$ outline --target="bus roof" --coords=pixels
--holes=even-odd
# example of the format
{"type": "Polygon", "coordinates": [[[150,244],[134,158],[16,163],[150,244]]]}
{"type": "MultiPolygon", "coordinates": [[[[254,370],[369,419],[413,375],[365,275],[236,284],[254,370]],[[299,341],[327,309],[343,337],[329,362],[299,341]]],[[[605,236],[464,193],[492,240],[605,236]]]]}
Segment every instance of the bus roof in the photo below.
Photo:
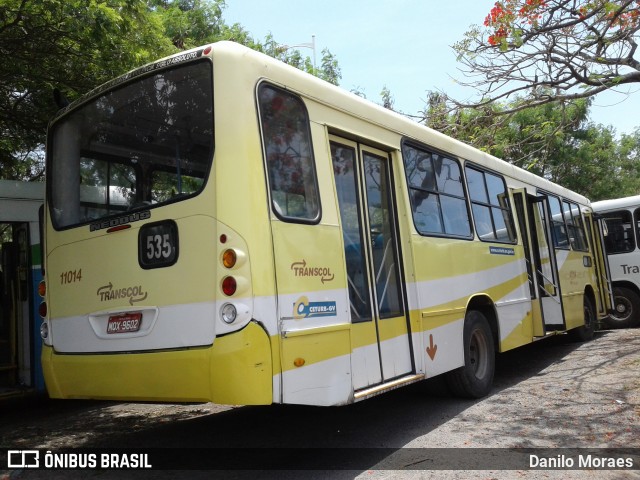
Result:
{"type": "Polygon", "coordinates": [[[277,83],[309,99],[355,117],[404,137],[417,141],[462,159],[467,160],[523,183],[583,204],[589,204],[589,200],[581,195],[471,146],[418,123],[398,113],[392,111],[271,57],[234,42],[224,41],[179,53],[133,70],[94,89],[57,113],[52,123],[80,104],[110,88],[114,88],[137,76],[147,74],[161,68],[209,55],[223,57],[245,66],[246,70],[255,75],[257,81],[264,79],[277,83]]]}
{"type": "Polygon", "coordinates": [[[0,199],[11,199],[34,200],[44,201],[45,186],[45,182],[30,182],[7,180],[0,180],[0,199]]]}
{"type": "Polygon", "coordinates": [[[281,83],[289,89],[301,95],[351,115],[356,116],[381,127],[393,131],[397,134],[423,143],[466,160],[471,161],[516,180],[537,187],[550,193],[554,193],[583,204],[589,204],[589,200],[581,195],[480,150],[472,146],[416,122],[403,115],[392,111],[354,94],[259,52],[233,42],[224,41],[213,44],[213,58],[218,53],[237,56],[239,61],[253,58],[256,69],[261,68],[260,76],[269,80],[281,83]]]}
{"type": "Polygon", "coordinates": [[[609,210],[640,206],[640,195],[621,198],[599,201],[592,204],[593,209],[600,212],[609,210]]]}

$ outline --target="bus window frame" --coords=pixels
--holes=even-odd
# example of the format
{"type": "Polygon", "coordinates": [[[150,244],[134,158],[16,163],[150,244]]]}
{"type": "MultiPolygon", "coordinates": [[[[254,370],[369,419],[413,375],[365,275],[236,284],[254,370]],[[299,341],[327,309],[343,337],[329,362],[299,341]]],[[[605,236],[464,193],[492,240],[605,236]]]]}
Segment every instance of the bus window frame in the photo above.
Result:
{"type": "MultiPolygon", "coordinates": [[[[167,66],[166,62],[160,61],[153,64],[154,68],[142,67],[132,72],[126,76],[126,80],[121,81],[117,79],[89,92],[74,103],[58,112],[48,126],[46,150],[48,160],[45,167],[45,175],[47,179],[45,191],[46,206],[51,224],[55,231],[65,231],[107,221],[127,214],[166,206],[196,197],[206,190],[212,175],[216,146],[215,101],[213,62],[211,58],[199,55],[196,59],[175,63],[167,66]],[[54,150],[53,142],[55,136],[52,132],[69,116],[106,96],[127,88],[131,85],[164,73],[200,63],[207,63],[210,74],[209,81],[209,91],[211,102],[212,115],[211,122],[211,139],[208,160],[203,171],[202,184],[198,190],[189,194],[176,195],[171,199],[156,203],[133,205],[128,209],[97,218],[90,218],[63,225],[59,223],[54,211],[53,192],[54,187],[51,179],[55,177],[50,171],[55,167],[52,161],[54,150]]],[[[86,158],[129,166],[133,166],[136,171],[136,195],[141,184],[139,176],[139,167],[119,155],[100,152],[91,152],[91,155],[86,158]]],[[[151,173],[163,167],[155,165],[149,169],[149,180],[151,180],[151,173]]],[[[86,149],[80,149],[80,159],[85,157],[86,149]]]]}
{"type": "MultiPolygon", "coordinates": [[[[403,138],[400,148],[400,152],[407,190],[408,203],[414,228],[419,235],[426,237],[431,237],[473,241],[474,239],[474,229],[473,220],[470,209],[469,198],[468,192],[464,175],[464,161],[458,157],[450,153],[430,146],[418,141],[408,138],[403,138]],[[453,198],[462,199],[464,202],[469,228],[469,235],[459,235],[442,232],[433,232],[421,230],[416,223],[415,212],[413,207],[412,192],[417,187],[413,187],[409,179],[405,158],[405,148],[412,148],[426,154],[433,155],[440,155],[452,161],[458,165],[460,176],[463,196],[459,197],[436,190],[430,193],[438,195],[438,203],[440,218],[444,231],[444,219],[440,199],[440,195],[444,194],[445,196],[453,198]]],[[[435,184],[437,189],[437,180],[434,175],[435,184]]]]}
{"type": "Polygon", "coordinates": [[[584,226],[585,224],[581,210],[580,205],[573,201],[563,198],[562,198],[561,202],[563,213],[571,250],[581,252],[590,252],[590,246],[587,237],[587,233],[584,226]],[[571,242],[571,231],[575,232],[577,230],[582,232],[582,241],[584,244],[584,248],[578,248],[575,240],[571,242]],[[569,206],[569,215],[572,223],[569,223],[565,214],[565,204],[569,206]],[[574,208],[578,210],[578,216],[574,215],[574,208]],[[579,224],[576,224],[576,219],[578,220],[579,224]]]}
{"type": "Polygon", "coordinates": [[[551,238],[554,248],[568,251],[572,250],[568,232],[568,227],[566,221],[562,204],[565,197],[542,190],[537,190],[537,196],[543,196],[547,197],[549,206],[549,224],[551,228],[551,238]],[[560,214],[562,218],[562,224],[565,229],[564,233],[566,238],[566,245],[561,245],[557,238],[556,232],[554,225],[561,223],[553,220],[553,214],[551,210],[551,198],[557,200],[560,210],[560,214]]]}
{"type": "Polygon", "coordinates": [[[633,226],[632,230],[634,231],[635,239],[635,247],[633,251],[640,249],[640,208],[636,208],[632,213],[632,218],[633,226]]]}
{"type": "Polygon", "coordinates": [[[614,234],[613,227],[609,225],[607,221],[611,216],[624,214],[629,215],[631,228],[630,227],[631,233],[634,237],[631,243],[631,249],[619,250],[613,252],[609,250],[608,242],[605,241],[605,251],[606,255],[615,255],[628,254],[636,251],[639,247],[640,238],[638,230],[634,224],[636,217],[636,213],[639,209],[633,211],[628,208],[619,208],[619,209],[603,212],[600,213],[608,229],[608,238],[614,234]]]}
{"type": "MultiPolygon", "coordinates": [[[[302,96],[288,89],[284,88],[266,80],[262,80],[256,84],[255,93],[256,110],[263,160],[265,179],[270,207],[271,210],[279,220],[289,223],[312,225],[316,225],[320,223],[322,218],[322,209],[321,194],[318,179],[317,163],[315,158],[313,138],[311,131],[311,120],[307,106],[302,96]],[[316,213],[314,217],[310,218],[288,215],[284,215],[274,199],[274,191],[271,186],[269,165],[262,114],[260,92],[265,88],[269,88],[293,99],[300,105],[305,118],[306,132],[309,142],[310,171],[314,174],[311,182],[316,199],[316,213]]],[[[305,204],[308,204],[307,198],[305,194],[305,204]]]]}
{"type": "MultiPolygon", "coordinates": [[[[518,236],[515,227],[513,207],[508,186],[503,175],[490,169],[485,168],[470,161],[466,161],[464,167],[464,175],[466,187],[469,194],[468,198],[471,206],[471,211],[473,219],[473,227],[478,240],[487,243],[498,243],[512,245],[518,244],[518,236]],[[487,239],[480,236],[477,229],[475,214],[473,210],[473,205],[477,205],[489,209],[490,214],[495,209],[499,209],[502,213],[503,220],[505,220],[504,216],[505,211],[508,215],[508,222],[505,221],[505,226],[509,239],[508,241],[502,240],[496,237],[491,239],[487,239]],[[468,182],[467,169],[473,170],[483,175],[483,182],[488,202],[484,202],[472,199],[468,182]],[[491,199],[489,195],[488,185],[486,179],[487,174],[491,175],[497,178],[501,181],[504,188],[504,196],[502,200],[499,204],[491,203],[491,199]],[[502,201],[506,201],[507,205],[503,206],[502,201]]],[[[491,214],[492,226],[494,235],[498,233],[495,224],[495,220],[491,214]]]]}

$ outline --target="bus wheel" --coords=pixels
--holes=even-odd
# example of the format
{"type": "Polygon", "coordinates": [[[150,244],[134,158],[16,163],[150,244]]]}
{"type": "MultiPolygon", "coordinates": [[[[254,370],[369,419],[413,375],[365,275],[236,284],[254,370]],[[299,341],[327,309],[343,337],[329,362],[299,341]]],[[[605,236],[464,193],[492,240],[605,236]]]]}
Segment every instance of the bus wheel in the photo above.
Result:
{"type": "Polygon", "coordinates": [[[480,398],[485,396],[491,391],[495,367],[495,353],[493,336],[490,327],[486,318],[481,312],[472,310],[468,312],[465,318],[463,339],[464,343],[464,366],[447,373],[445,378],[449,388],[454,395],[467,398],[480,398]]]}
{"type": "Polygon", "coordinates": [[[584,321],[584,325],[568,332],[569,338],[571,341],[578,342],[584,342],[589,341],[593,338],[597,320],[594,308],[590,298],[585,295],[583,301],[584,321]]]}
{"type": "Polygon", "coordinates": [[[610,328],[625,328],[637,326],[640,319],[640,298],[634,290],[624,287],[615,287],[613,291],[615,304],[613,311],[606,319],[605,322],[610,328]]]}

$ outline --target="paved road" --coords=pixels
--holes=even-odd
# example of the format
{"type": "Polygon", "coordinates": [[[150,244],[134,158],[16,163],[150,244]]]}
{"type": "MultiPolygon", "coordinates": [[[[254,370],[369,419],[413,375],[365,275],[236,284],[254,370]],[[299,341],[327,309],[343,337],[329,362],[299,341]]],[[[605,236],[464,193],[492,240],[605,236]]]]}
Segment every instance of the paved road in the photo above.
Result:
{"type": "Polygon", "coordinates": [[[327,408],[292,406],[232,407],[207,404],[187,405],[123,404],[107,402],[51,401],[35,404],[23,403],[3,406],[0,415],[0,445],[6,448],[92,448],[168,448],[167,457],[196,448],[212,449],[195,453],[209,455],[211,462],[230,460],[223,449],[270,449],[254,451],[274,460],[277,466],[311,461],[320,471],[257,471],[170,472],[76,471],[0,471],[0,480],[59,478],[251,478],[476,478],[480,479],[525,478],[640,478],[640,470],[598,470],[532,471],[518,464],[515,471],[498,471],[509,450],[480,450],[485,449],[537,449],[554,457],[566,452],[560,448],[640,448],[640,329],[600,332],[594,341],[583,344],[569,344],[556,337],[498,356],[495,387],[491,395],[479,401],[461,400],[450,396],[438,378],[345,407],[327,408]],[[486,465],[488,455],[497,470],[432,470],[439,460],[453,468],[461,468],[476,455],[486,465]],[[334,461],[350,470],[321,470],[334,461]]]}

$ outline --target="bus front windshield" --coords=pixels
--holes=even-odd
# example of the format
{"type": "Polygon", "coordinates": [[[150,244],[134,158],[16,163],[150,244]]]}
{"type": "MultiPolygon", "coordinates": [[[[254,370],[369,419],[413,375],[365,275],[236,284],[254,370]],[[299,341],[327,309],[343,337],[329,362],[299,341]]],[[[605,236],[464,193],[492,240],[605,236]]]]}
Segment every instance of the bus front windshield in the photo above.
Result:
{"type": "Polygon", "coordinates": [[[198,194],[204,186],[213,156],[214,141],[213,128],[212,68],[210,62],[206,59],[156,72],[106,92],[75,109],[53,124],[49,145],[48,178],[50,189],[51,217],[57,229],[95,222],[107,217],[177,201],[198,194]]]}

